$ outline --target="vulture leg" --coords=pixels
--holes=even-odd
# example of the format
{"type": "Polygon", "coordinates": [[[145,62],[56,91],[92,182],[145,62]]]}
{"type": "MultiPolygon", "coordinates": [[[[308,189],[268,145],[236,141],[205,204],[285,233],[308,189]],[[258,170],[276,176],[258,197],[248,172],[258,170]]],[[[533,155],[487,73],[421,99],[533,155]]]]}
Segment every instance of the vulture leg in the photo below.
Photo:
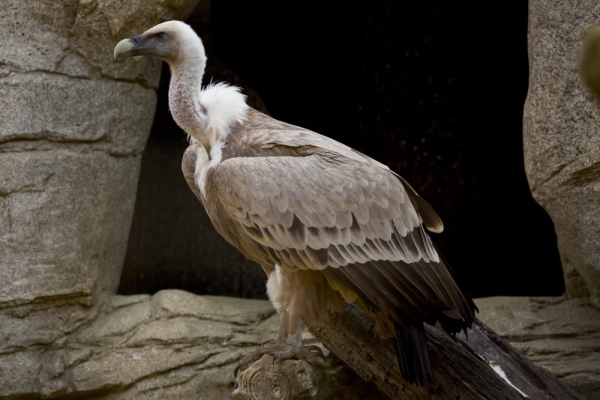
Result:
{"type": "Polygon", "coordinates": [[[239,362],[234,371],[234,376],[237,377],[237,373],[246,369],[254,362],[260,359],[266,354],[271,355],[273,363],[280,362],[290,359],[303,359],[312,364],[317,362],[318,358],[325,360],[326,358],[322,350],[317,346],[302,346],[302,337],[303,327],[299,328],[295,334],[288,335],[283,322],[281,322],[281,327],[278,340],[270,343],[265,343],[247,355],[239,362]]]}

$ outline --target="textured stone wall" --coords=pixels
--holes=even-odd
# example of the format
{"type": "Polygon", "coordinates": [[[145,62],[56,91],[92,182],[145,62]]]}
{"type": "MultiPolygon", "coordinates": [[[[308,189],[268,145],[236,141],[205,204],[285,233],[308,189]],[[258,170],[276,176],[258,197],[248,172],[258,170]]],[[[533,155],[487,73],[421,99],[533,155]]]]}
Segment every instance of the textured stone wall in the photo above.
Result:
{"type": "Polygon", "coordinates": [[[480,311],[479,318],[499,335],[508,341],[536,365],[546,369],[556,376],[564,383],[588,400],[600,400],[600,354],[598,350],[600,341],[600,310],[589,305],[586,299],[569,299],[563,297],[492,297],[477,299],[476,303],[480,311]]]}
{"type": "Polygon", "coordinates": [[[116,38],[125,32],[106,23],[112,12],[97,4],[69,1],[36,3],[12,1],[2,7],[2,43],[0,49],[0,166],[3,173],[0,180],[0,245],[2,252],[0,269],[3,280],[13,282],[0,288],[0,303],[18,306],[39,299],[78,297],[87,302],[102,292],[114,292],[117,286],[131,217],[141,154],[151,125],[156,100],[153,88],[157,84],[159,63],[144,63],[123,71],[113,63],[110,49],[116,38]]]}
{"type": "Polygon", "coordinates": [[[560,2],[544,0],[531,0],[530,4],[529,41],[530,76],[529,91],[524,111],[524,133],[525,165],[531,190],[535,199],[546,209],[554,223],[564,271],[567,292],[570,297],[589,297],[596,306],[600,304],[600,118],[591,93],[582,82],[577,67],[585,30],[600,22],[600,8],[597,2],[589,0],[578,2],[560,2]]]}
{"type": "Polygon", "coordinates": [[[25,2],[8,0],[0,8],[0,169],[0,299],[0,397],[56,395],[74,390],[68,379],[68,366],[89,355],[89,351],[65,352],[72,334],[93,321],[111,300],[118,286],[132,216],[141,156],[153,119],[161,63],[152,59],[118,66],[112,59],[112,50],[119,39],[133,35],[164,19],[186,18],[197,1],[165,1],[135,2],[63,0],[59,1],[25,2]]]}

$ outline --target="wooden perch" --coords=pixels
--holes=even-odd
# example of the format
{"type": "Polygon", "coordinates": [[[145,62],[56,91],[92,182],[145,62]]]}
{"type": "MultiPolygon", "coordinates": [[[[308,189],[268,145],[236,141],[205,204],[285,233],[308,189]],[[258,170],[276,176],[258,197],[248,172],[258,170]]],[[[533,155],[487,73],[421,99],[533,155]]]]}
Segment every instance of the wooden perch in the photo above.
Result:
{"type": "MultiPolygon", "coordinates": [[[[468,340],[463,333],[454,338],[435,327],[425,326],[435,381],[430,395],[425,389],[406,382],[402,379],[391,340],[378,339],[372,332],[373,324],[356,306],[348,305],[344,314],[334,314],[329,324],[319,327],[309,327],[312,333],[365,381],[373,385],[383,394],[392,399],[524,399],[583,399],[546,370],[536,366],[483,323],[476,321],[472,330],[468,330],[468,340]]],[[[273,379],[255,379],[252,388],[248,388],[248,380],[243,378],[249,369],[242,372],[238,378],[240,389],[234,393],[236,399],[256,399],[250,393],[273,393],[273,379]]],[[[331,393],[331,373],[325,373],[328,379],[312,381],[316,387],[313,397],[306,397],[306,390],[298,397],[293,397],[297,392],[290,389],[284,397],[273,396],[269,398],[280,398],[327,399],[331,393]]],[[[279,368],[279,373],[289,377],[276,380],[293,381],[297,379],[298,366],[279,367],[287,362],[275,364],[257,361],[251,374],[262,373],[261,369],[268,369],[270,374],[279,368]]],[[[315,365],[309,367],[318,370],[312,374],[323,376],[322,369],[331,370],[331,366],[315,365]]],[[[302,364],[305,369],[309,364],[303,361],[288,361],[302,364]]],[[[364,398],[358,396],[344,398],[364,398]]]]}

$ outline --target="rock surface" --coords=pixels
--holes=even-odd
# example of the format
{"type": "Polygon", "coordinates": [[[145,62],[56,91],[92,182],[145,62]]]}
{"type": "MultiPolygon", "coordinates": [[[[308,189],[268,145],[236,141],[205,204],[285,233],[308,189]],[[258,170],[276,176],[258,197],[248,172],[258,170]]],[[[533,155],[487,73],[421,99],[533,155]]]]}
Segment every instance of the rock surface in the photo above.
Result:
{"type": "MultiPolygon", "coordinates": [[[[132,214],[142,153],[153,119],[160,68],[159,61],[146,60],[123,67],[114,63],[111,51],[119,39],[164,18],[185,17],[197,1],[162,0],[124,5],[120,2],[67,0],[37,3],[8,0],[0,10],[0,111],[0,237],[0,277],[4,283],[0,288],[0,396],[41,397],[64,392],[63,380],[57,379],[71,361],[62,350],[52,351],[51,346],[62,347],[70,334],[91,323],[118,288],[132,214]]],[[[92,350],[83,349],[67,356],[86,359],[92,350]]]]}
{"type": "Polygon", "coordinates": [[[201,297],[182,291],[164,291],[152,296],[115,296],[110,308],[90,325],[74,334],[66,347],[61,350],[63,359],[68,360],[63,367],[67,390],[81,395],[96,393],[107,399],[132,399],[160,398],[167,399],[198,398],[216,399],[227,398],[233,390],[233,370],[236,364],[249,349],[277,335],[278,321],[269,302],[254,300],[244,300],[222,297],[201,297]],[[81,354],[82,349],[86,349],[85,354],[81,354]]]}
{"type": "Polygon", "coordinates": [[[113,45],[130,30],[158,21],[157,17],[175,14],[191,6],[187,3],[156,2],[147,10],[161,14],[145,18],[135,17],[142,5],[124,7],[108,2],[63,0],[38,4],[29,2],[9,1],[0,11],[4,39],[0,45],[0,166],[4,172],[0,178],[0,277],[13,283],[0,288],[0,305],[13,306],[54,299],[77,298],[88,304],[104,293],[114,293],[118,286],[133,209],[142,152],[151,126],[155,108],[160,62],[146,60],[123,67],[113,63],[112,54],[113,45]]]}
{"type": "Polygon", "coordinates": [[[545,368],[574,390],[589,400],[600,400],[600,310],[590,305],[588,300],[545,297],[492,297],[475,300],[480,310],[479,318],[537,365],[545,368]]]}
{"type": "MultiPolygon", "coordinates": [[[[115,296],[95,313],[85,306],[66,306],[53,308],[52,318],[45,312],[20,313],[18,308],[2,312],[0,324],[3,328],[0,352],[0,398],[62,398],[75,395],[79,398],[112,399],[185,399],[260,398],[248,393],[248,385],[240,387],[246,391],[234,391],[233,370],[239,359],[259,345],[276,337],[278,332],[278,317],[268,301],[194,295],[185,291],[167,290],[153,295],[115,296]]],[[[600,373],[597,366],[600,362],[600,311],[587,305],[584,301],[549,298],[488,298],[475,300],[481,311],[480,318],[537,364],[547,369],[589,400],[600,399],[600,373]]],[[[285,368],[307,372],[297,383],[280,382],[281,395],[291,386],[304,387],[304,392],[295,392],[299,398],[335,398],[343,393],[344,398],[368,398],[372,390],[333,357],[320,372],[303,367],[303,361],[288,361],[283,369],[275,371],[273,378],[285,376],[285,368]]],[[[246,370],[247,381],[253,379],[251,370],[246,370]]],[[[304,342],[311,343],[312,336],[306,333],[304,342]]]]}
{"type": "MultiPolygon", "coordinates": [[[[4,338],[0,366],[0,396],[34,398],[41,396],[55,398],[76,394],[77,398],[132,399],[160,398],[167,399],[198,398],[220,399],[228,397],[233,390],[233,368],[249,347],[254,347],[277,334],[278,321],[269,302],[255,300],[244,300],[222,297],[201,297],[182,291],[163,291],[155,295],[115,296],[94,319],[84,320],[77,331],[69,332],[69,327],[59,326],[65,313],[57,313],[53,326],[29,323],[25,331],[32,332],[32,337],[27,338],[11,336],[4,338]],[[11,353],[15,345],[27,346],[29,350],[11,353]]],[[[3,327],[12,328],[21,321],[32,321],[32,315],[25,319],[15,316],[4,315],[1,322],[3,327]]]]}
{"type": "Polygon", "coordinates": [[[576,3],[535,0],[529,2],[529,48],[530,74],[529,91],[524,110],[524,133],[525,165],[530,187],[534,197],[546,210],[554,222],[565,278],[567,292],[570,297],[589,297],[596,306],[600,305],[600,133],[600,117],[591,93],[585,86],[578,72],[578,59],[585,31],[600,19],[600,9],[595,1],[589,0],[576,3]]]}
{"type": "MultiPolygon", "coordinates": [[[[86,313],[86,309],[69,307],[55,309],[54,317],[50,320],[45,313],[38,319],[34,313],[27,316],[3,314],[0,319],[4,334],[0,351],[0,398],[61,398],[72,396],[81,399],[223,399],[232,397],[234,381],[233,372],[238,361],[250,351],[278,335],[279,320],[269,301],[212,296],[198,296],[181,290],[167,290],[154,295],[114,296],[95,314],[86,313]],[[80,318],[77,325],[62,325],[68,316],[80,318]],[[21,336],[11,334],[17,330],[25,335],[21,336]]],[[[344,398],[360,398],[349,395],[362,393],[361,398],[367,398],[368,387],[334,357],[329,356],[326,368],[318,371],[318,376],[300,360],[285,361],[285,368],[308,372],[296,381],[303,384],[302,398],[328,399],[340,393],[346,393],[344,398]]],[[[315,344],[313,336],[305,332],[305,344],[315,344]]],[[[235,398],[262,398],[238,392],[235,398]]],[[[281,399],[285,398],[286,386],[281,384],[281,399]]],[[[253,380],[251,372],[247,370],[248,379],[253,380]]]]}

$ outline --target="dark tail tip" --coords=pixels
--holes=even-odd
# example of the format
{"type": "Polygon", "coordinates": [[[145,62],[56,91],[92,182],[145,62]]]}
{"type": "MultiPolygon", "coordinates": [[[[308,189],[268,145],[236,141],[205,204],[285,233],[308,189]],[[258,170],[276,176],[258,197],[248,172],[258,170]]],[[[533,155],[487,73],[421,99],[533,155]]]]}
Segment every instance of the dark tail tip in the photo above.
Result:
{"type": "Polygon", "coordinates": [[[433,382],[433,377],[423,324],[422,322],[414,325],[402,325],[395,323],[395,329],[396,333],[395,340],[395,347],[398,361],[402,375],[406,381],[425,387],[430,393],[433,382]]]}

